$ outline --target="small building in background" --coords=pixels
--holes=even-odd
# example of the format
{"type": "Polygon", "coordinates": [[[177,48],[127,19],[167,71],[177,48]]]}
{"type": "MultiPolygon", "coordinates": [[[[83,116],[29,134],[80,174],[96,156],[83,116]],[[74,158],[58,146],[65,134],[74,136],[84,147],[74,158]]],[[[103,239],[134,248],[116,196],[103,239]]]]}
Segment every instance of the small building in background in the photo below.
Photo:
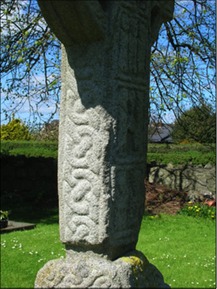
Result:
{"type": "Polygon", "coordinates": [[[150,123],[149,125],[148,138],[148,142],[151,143],[171,143],[173,142],[171,134],[172,134],[173,125],[171,124],[167,124],[160,122],[156,123],[150,123]]]}

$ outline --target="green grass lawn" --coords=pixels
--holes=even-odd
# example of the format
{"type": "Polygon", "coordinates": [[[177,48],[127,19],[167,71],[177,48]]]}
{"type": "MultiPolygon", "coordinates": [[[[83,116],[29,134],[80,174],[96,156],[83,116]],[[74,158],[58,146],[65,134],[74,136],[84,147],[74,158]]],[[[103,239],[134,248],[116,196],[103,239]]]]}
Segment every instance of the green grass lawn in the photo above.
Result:
{"type": "Polygon", "coordinates": [[[21,231],[13,232],[1,235],[1,288],[34,288],[34,281],[38,270],[49,260],[59,258],[65,254],[64,246],[59,242],[58,224],[46,225],[37,225],[37,229],[26,231],[21,231]]]}
{"type": "MultiPolygon", "coordinates": [[[[150,262],[160,270],[164,277],[166,282],[173,288],[215,288],[215,222],[211,220],[180,215],[174,216],[163,215],[155,218],[149,217],[145,217],[142,223],[137,249],[143,252],[150,262]]],[[[58,221],[57,211],[55,210],[48,214],[33,216],[34,214],[24,221],[38,223],[35,229],[27,231],[13,232],[1,235],[1,288],[33,288],[36,275],[39,269],[49,260],[63,257],[65,253],[64,246],[59,242],[58,221]]],[[[19,220],[23,219],[18,217],[19,220]]]]}
{"type": "Polygon", "coordinates": [[[173,288],[216,288],[215,282],[216,262],[216,255],[215,246],[216,242],[215,237],[215,221],[207,219],[190,217],[181,215],[172,216],[166,215],[162,215],[161,217],[155,218],[148,217],[144,218],[141,229],[137,246],[137,249],[143,252],[150,262],[158,268],[164,276],[165,282],[173,288]]]}

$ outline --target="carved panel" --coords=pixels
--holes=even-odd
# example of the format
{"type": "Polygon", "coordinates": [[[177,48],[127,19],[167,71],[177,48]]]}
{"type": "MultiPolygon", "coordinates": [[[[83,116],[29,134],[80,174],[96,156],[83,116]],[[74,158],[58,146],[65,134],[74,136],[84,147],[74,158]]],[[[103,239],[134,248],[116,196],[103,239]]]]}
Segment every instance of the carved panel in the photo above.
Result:
{"type": "Polygon", "coordinates": [[[64,204],[64,208],[62,212],[65,221],[63,231],[64,232],[62,237],[64,242],[70,242],[74,243],[85,242],[92,244],[97,244],[100,233],[98,226],[99,222],[99,201],[102,190],[102,139],[100,133],[100,123],[101,117],[96,118],[97,110],[87,110],[82,104],[74,86],[67,90],[66,103],[67,109],[64,124],[66,128],[63,142],[64,144],[64,164],[60,169],[64,170],[63,175],[62,186],[62,199],[64,204]]]}

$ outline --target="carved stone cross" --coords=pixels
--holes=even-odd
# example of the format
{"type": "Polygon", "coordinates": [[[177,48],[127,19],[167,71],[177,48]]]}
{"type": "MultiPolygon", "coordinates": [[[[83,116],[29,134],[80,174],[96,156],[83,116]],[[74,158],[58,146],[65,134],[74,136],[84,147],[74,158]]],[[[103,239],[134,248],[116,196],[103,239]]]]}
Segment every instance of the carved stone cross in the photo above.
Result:
{"type": "Polygon", "coordinates": [[[162,23],[171,19],[173,10],[173,0],[158,1],[136,0],[115,1],[103,0],[79,1],[61,0],[38,0],[43,14],[48,24],[62,43],[62,79],[58,166],[58,178],[60,229],[61,241],[66,244],[66,260],[50,261],[39,272],[34,286],[42,288],[59,287],[73,288],[78,287],[143,287],[153,281],[156,286],[163,282],[162,276],[154,279],[148,275],[148,270],[159,273],[140,252],[134,251],[137,241],[144,209],[144,183],[146,158],[149,92],[150,49],[162,23]]]}

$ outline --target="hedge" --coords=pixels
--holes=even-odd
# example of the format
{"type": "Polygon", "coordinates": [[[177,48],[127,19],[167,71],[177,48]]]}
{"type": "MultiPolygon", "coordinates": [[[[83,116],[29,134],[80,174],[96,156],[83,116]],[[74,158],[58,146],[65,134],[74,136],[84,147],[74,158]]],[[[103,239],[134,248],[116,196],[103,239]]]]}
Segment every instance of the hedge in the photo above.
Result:
{"type": "MultiPolygon", "coordinates": [[[[189,145],[161,144],[148,144],[148,152],[147,161],[150,165],[151,163],[160,164],[166,164],[170,163],[177,164],[181,164],[204,165],[208,163],[212,164],[216,163],[216,148],[215,144],[206,145],[196,144],[189,145]]],[[[51,157],[56,159],[58,154],[58,142],[36,141],[1,141],[1,156],[8,155],[15,156],[19,155],[23,155],[27,157],[44,157],[46,158],[51,157]]]]}
{"type": "Polygon", "coordinates": [[[148,144],[148,152],[147,161],[150,165],[151,163],[160,164],[166,164],[170,163],[177,164],[187,164],[198,165],[215,164],[216,162],[216,148],[215,144],[206,144],[208,145],[194,144],[179,145],[171,144],[148,144]]]}
{"type": "Polygon", "coordinates": [[[43,157],[47,158],[51,157],[53,158],[57,158],[58,152],[58,144],[57,142],[45,141],[1,141],[1,155],[9,155],[13,156],[22,155],[28,157],[43,157]]]}

